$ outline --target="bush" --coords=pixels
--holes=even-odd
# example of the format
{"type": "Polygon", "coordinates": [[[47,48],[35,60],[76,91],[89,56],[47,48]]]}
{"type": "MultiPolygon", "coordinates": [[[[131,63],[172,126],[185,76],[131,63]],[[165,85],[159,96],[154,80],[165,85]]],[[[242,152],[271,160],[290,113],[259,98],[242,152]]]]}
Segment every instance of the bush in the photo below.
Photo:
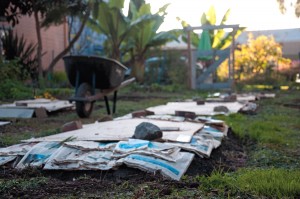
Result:
{"type": "Polygon", "coordinates": [[[5,100],[12,99],[16,100],[32,98],[33,97],[32,92],[32,90],[24,85],[24,83],[20,81],[10,79],[6,79],[0,82],[0,100],[5,100]]]}
{"type": "Polygon", "coordinates": [[[19,65],[17,65],[21,71],[20,76],[23,80],[26,80],[30,76],[33,80],[37,80],[38,71],[37,56],[35,55],[36,49],[36,45],[32,43],[28,43],[23,34],[21,37],[16,34],[15,35],[11,29],[10,31],[6,32],[1,40],[2,40],[4,51],[4,55],[7,60],[13,60],[18,59],[18,61],[19,65]]]}
{"type": "Polygon", "coordinates": [[[70,84],[68,80],[67,75],[64,71],[58,71],[48,75],[47,77],[40,81],[41,87],[48,88],[61,88],[63,87],[70,88],[70,84]]]}
{"type": "Polygon", "coordinates": [[[155,59],[156,57],[157,61],[152,60],[154,61],[148,63],[148,67],[145,73],[145,84],[148,85],[155,84],[155,83],[159,84],[170,85],[170,84],[175,85],[178,87],[187,87],[187,82],[188,68],[186,64],[186,58],[184,57],[184,53],[180,51],[175,50],[173,51],[163,52],[161,51],[153,52],[148,56],[154,59],[155,59]]]}
{"type": "Polygon", "coordinates": [[[21,74],[20,66],[19,61],[20,60],[16,59],[8,61],[9,60],[4,60],[0,59],[0,83],[8,79],[13,80],[20,80],[21,74]]]}

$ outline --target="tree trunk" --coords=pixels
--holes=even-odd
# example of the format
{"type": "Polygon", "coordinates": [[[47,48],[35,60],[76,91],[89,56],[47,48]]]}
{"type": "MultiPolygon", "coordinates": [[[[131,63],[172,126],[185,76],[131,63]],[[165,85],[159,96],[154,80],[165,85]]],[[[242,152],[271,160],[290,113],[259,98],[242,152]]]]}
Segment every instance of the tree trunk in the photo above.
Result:
{"type": "Polygon", "coordinates": [[[140,58],[140,59],[135,60],[133,65],[132,76],[135,77],[137,82],[140,83],[144,83],[145,66],[145,60],[144,58],[140,58]]]}
{"type": "Polygon", "coordinates": [[[42,58],[42,42],[41,33],[41,29],[38,13],[37,11],[34,11],[34,15],[36,31],[38,43],[37,46],[37,53],[38,69],[38,74],[39,80],[43,75],[42,58]]]}
{"type": "Polygon", "coordinates": [[[79,38],[82,32],[89,17],[90,10],[88,10],[85,15],[82,21],[82,23],[79,29],[79,30],[66,48],[55,57],[49,65],[46,72],[47,74],[52,72],[55,66],[60,59],[69,52],[72,47],[79,38]]]}

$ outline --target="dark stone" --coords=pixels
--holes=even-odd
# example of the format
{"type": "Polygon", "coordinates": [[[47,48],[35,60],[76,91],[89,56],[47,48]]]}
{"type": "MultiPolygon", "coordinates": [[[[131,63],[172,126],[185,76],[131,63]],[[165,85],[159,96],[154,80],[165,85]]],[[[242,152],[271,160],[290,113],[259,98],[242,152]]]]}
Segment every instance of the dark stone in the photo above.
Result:
{"type": "Polygon", "coordinates": [[[61,127],[61,132],[65,132],[70,131],[77,130],[82,128],[82,124],[81,121],[71,121],[73,122],[69,122],[65,124],[61,127]]]}
{"type": "Polygon", "coordinates": [[[157,139],[162,138],[162,132],[159,127],[151,123],[145,122],[143,122],[137,126],[136,127],[133,138],[137,139],[148,140],[153,140],[157,139]]]}
{"type": "Polygon", "coordinates": [[[175,111],[175,116],[179,116],[191,119],[195,119],[196,117],[196,116],[195,112],[183,111],[175,111]]]}
{"type": "Polygon", "coordinates": [[[146,110],[141,110],[133,112],[132,113],[132,117],[136,118],[148,116],[146,115],[154,115],[154,112],[146,110]]]}
{"type": "Polygon", "coordinates": [[[218,106],[214,107],[214,110],[212,111],[217,112],[221,112],[228,113],[229,111],[229,109],[225,106],[218,106]]]}

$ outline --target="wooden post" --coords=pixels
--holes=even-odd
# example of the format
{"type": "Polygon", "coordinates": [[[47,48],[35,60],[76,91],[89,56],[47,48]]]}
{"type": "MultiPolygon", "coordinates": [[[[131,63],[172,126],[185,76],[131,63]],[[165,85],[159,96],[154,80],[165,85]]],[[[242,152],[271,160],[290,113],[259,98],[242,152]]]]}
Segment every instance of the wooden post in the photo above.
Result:
{"type": "Polygon", "coordinates": [[[192,86],[192,73],[191,75],[192,69],[192,59],[191,44],[191,35],[190,37],[191,32],[190,31],[192,30],[188,29],[187,32],[188,52],[188,76],[187,80],[188,86],[191,90],[192,86]]]}
{"type": "Polygon", "coordinates": [[[232,49],[232,83],[231,90],[234,91],[235,89],[235,76],[234,78],[235,74],[235,37],[237,30],[235,27],[233,30],[232,49]]]}

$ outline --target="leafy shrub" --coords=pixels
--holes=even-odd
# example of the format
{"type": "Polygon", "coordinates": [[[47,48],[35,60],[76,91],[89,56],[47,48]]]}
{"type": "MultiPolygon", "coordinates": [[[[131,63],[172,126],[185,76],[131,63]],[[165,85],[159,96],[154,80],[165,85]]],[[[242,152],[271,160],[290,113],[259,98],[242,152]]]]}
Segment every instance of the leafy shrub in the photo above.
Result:
{"type": "Polygon", "coordinates": [[[24,85],[24,83],[20,81],[8,79],[4,79],[6,80],[1,81],[0,86],[0,100],[14,99],[14,100],[30,98],[33,97],[32,94],[32,90],[24,85]]]}
{"type": "Polygon", "coordinates": [[[13,60],[18,59],[19,67],[21,71],[20,77],[24,80],[28,78],[29,76],[33,79],[37,79],[38,75],[38,73],[37,56],[35,55],[36,47],[37,46],[32,43],[27,43],[23,35],[20,37],[16,34],[14,34],[12,30],[7,31],[2,39],[3,47],[4,51],[4,55],[7,60],[13,60]]]}
{"type": "Polygon", "coordinates": [[[68,80],[67,75],[64,71],[56,71],[58,72],[51,73],[45,78],[41,80],[40,81],[40,86],[43,88],[60,88],[65,87],[70,88],[70,84],[68,80]]]}
{"type": "MultiPolygon", "coordinates": [[[[249,35],[248,43],[246,44],[239,45],[235,51],[235,66],[234,70],[235,80],[240,84],[263,84],[272,85],[277,87],[280,82],[285,82],[289,81],[291,75],[293,70],[292,70],[291,60],[283,57],[282,50],[282,46],[274,40],[273,36],[259,36],[255,38],[251,35],[249,35]]],[[[227,78],[229,74],[228,61],[224,61],[220,66],[217,71],[218,78],[222,80],[227,78]]]]}
{"type": "Polygon", "coordinates": [[[148,68],[146,68],[145,77],[145,84],[150,85],[154,83],[162,84],[167,85],[171,84],[173,85],[177,85],[177,87],[187,87],[187,70],[188,68],[186,64],[186,60],[183,54],[183,52],[175,50],[176,51],[170,51],[166,52],[156,51],[151,53],[151,57],[154,59],[155,58],[158,60],[150,62],[151,64],[148,63],[148,68]]]}
{"type": "Polygon", "coordinates": [[[21,73],[19,61],[18,59],[11,60],[9,61],[0,59],[0,84],[3,81],[8,79],[13,80],[19,80],[21,76],[21,73]]]}

